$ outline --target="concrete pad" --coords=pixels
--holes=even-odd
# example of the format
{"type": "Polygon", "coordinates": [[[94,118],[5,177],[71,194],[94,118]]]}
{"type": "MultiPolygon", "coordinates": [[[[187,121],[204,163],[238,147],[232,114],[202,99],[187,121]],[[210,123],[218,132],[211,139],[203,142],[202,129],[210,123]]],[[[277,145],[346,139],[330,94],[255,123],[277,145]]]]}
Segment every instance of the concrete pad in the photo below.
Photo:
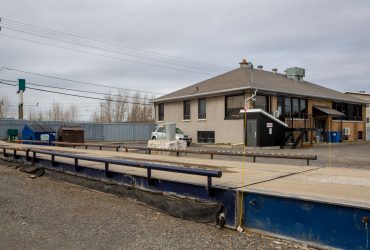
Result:
{"type": "Polygon", "coordinates": [[[247,191],[259,192],[311,200],[317,200],[330,203],[335,203],[366,208],[370,208],[370,171],[366,170],[325,167],[318,169],[278,179],[243,188],[247,191]]]}

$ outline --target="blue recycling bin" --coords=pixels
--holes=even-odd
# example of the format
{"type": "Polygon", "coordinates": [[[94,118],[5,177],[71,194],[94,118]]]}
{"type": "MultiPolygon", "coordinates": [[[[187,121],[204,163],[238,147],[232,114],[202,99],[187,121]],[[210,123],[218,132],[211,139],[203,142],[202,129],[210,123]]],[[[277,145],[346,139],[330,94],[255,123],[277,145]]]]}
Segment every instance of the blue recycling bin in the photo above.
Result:
{"type": "Polygon", "coordinates": [[[330,131],[329,134],[329,142],[334,143],[338,143],[340,142],[341,134],[339,131],[330,131]]]}

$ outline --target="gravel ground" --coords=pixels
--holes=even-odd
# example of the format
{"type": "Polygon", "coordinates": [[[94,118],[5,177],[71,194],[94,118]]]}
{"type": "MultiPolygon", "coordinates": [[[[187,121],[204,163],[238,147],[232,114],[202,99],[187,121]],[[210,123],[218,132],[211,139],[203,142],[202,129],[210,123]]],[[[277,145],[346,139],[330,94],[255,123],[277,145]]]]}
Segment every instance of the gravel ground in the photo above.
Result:
{"type": "MultiPolygon", "coordinates": [[[[370,142],[367,143],[361,143],[351,144],[347,143],[339,144],[332,144],[331,146],[324,144],[317,146],[304,148],[290,149],[248,149],[248,150],[268,153],[307,154],[317,155],[318,159],[310,162],[310,165],[317,166],[330,166],[330,151],[331,153],[331,166],[336,167],[357,168],[370,170],[370,142]]],[[[304,160],[264,158],[257,158],[257,162],[279,164],[302,165],[306,165],[306,161],[304,160]]],[[[215,156],[214,159],[236,160],[240,161],[242,157],[226,156],[215,156]]],[[[235,149],[219,147],[210,147],[209,150],[233,150],[240,151],[243,150],[239,148],[235,149]]],[[[209,155],[197,155],[193,154],[189,157],[194,157],[209,158],[209,155]]],[[[191,149],[197,149],[199,148],[204,149],[209,147],[190,146],[191,149]]],[[[251,162],[252,158],[248,158],[247,161],[251,162]]]]}
{"type": "MultiPolygon", "coordinates": [[[[310,165],[317,166],[326,166],[354,168],[366,169],[370,169],[370,142],[365,142],[361,143],[347,143],[331,144],[331,147],[327,144],[316,145],[312,147],[299,148],[295,149],[277,149],[255,148],[247,148],[248,151],[272,153],[301,154],[308,154],[317,155],[318,159],[310,162],[310,165]],[[330,154],[331,156],[331,165],[330,162],[330,154]]],[[[306,160],[265,158],[257,158],[257,162],[279,164],[299,165],[306,166],[306,160]]],[[[222,146],[209,146],[205,145],[201,146],[193,144],[188,149],[198,149],[242,151],[242,148],[234,148],[222,146]]],[[[230,156],[225,156],[215,155],[214,159],[234,160],[241,161],[242,157],[230,156]]],[[[187,154],[187,157],[198,158],[205,158],[210,159],[210,155],[192,154],[187,154]]],[[[131,143],[134,145],[146,146],[146,143],[131,143]]],[[[130,150],[131,152],[146,153],[146,151],[134,150],[130,150]]],[[[252,158],[247,158],[247,162],[252,162],[252,158]]],[[[159,153],[164,154],[164,151],[159,153]]],[[[122,143],[115,143],[118,145],[122,143]]],[[[106,148],[103,150],[110,150],[106,148]]]]}
{"type": "Polygon", "coordinates": [[[250,232],[239,233],[233,230],[226,229],[220,230],[209,225],[178,219],[156,211],[139,204],[133,200],[91,190],[52,179],[46,176],[34,179],[28,178],[29,174],[22,173],[17,170],[9,163],[0,161],[0,249],[145,249],[307,249],[307,246],[250,232]]]}

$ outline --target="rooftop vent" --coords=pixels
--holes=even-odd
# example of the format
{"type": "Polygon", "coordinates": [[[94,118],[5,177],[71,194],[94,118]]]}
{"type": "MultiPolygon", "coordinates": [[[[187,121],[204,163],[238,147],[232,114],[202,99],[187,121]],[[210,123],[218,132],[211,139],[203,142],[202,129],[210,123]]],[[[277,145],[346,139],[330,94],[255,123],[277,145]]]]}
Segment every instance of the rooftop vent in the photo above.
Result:
{"type": "Polygon", "coordinates": [[[263,67],[262,65],[258,65],[257,67],[260,71],[261,69],[262,71],[263,67]]]}
{"type": "Polygon", "coordinates": [[[273,68],[272,71],[273,73],[277,73],[278,69],[277,68],[273,68]]]}
{"type": "Polygon", "coordinates": [[[247,60],[245,59],[243,59],[242,62],[238,63],[240,64],[240,68],[246,67],[249,68],[253,68],[253,64],[251,62],[247,62],[247,60]]]}
{"type": "Polygon", "coordinates": [[[293,67],[285,70],[285,71],[287,78],[292,79],[298,82],[303,82],[303,79],[305,75],[305,69],[297,67],[293,67]]]}

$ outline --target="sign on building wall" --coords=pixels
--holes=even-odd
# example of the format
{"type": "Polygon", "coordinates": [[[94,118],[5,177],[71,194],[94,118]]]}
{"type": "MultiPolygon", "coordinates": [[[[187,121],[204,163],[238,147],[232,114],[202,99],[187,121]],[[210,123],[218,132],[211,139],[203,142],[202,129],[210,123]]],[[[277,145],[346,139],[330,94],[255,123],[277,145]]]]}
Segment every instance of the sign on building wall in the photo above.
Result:
{"type": "Polygon", "coordinates": [[[40,140],[43,141],[49,141],[49,134],[41,134],[40,136],[40,140]]]}

